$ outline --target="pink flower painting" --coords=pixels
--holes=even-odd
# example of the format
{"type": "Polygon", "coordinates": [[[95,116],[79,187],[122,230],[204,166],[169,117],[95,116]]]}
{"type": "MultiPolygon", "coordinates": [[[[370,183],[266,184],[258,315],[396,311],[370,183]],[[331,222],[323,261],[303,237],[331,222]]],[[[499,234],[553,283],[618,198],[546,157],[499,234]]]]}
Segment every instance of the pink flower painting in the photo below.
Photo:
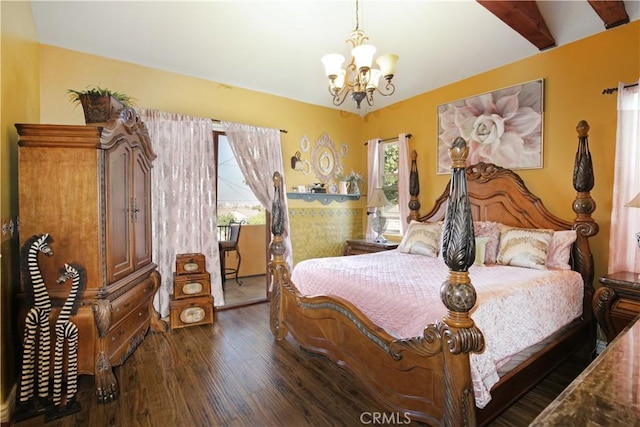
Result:
{"type": "Polygon", "coordinates": [[[468,166],[479,162],[492,163],[510,169],[529,169],[542,167],[542,129],[543,79],[533,81],[438,106],[439,137],[438,144],[438,173],[449,173],[451,164],[448,151],[453,140],[460,136],[468,142],[469,147],[468,166]]]}

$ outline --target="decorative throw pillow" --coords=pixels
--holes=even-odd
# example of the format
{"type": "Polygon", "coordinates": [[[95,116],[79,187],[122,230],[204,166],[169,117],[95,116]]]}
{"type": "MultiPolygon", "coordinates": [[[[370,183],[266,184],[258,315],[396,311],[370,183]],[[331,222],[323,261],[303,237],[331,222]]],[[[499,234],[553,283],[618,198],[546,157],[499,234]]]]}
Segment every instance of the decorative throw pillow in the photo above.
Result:
{"type": "Polygon", "coordinates": [[[486,249],[486,245],[489,239],[488,237],[475,237],[475,258],[474,265],[485,265],[486,249]]]}
{"type": "Polygon", "coordinates": [[[551,268],[567,270],[572,269],[569,263],[570,259],[572,244],[577,240],[577,234],[576,230],[565,230],[554,232],[549,245],[546,264],[548,268],[551,268]]]}
{"type": "Polygon", "coordinates": [[[398,248],[401,252],[436,257],[438,254],[442,225],[438,223],[424,223],[416,221],[411,221],[407,231],[398,248]]]}
{"type": "Polygon", "coordinates": [[[474,233],[475,237],[486,237],[487,241],[485,247],[485,258],[484,263],[489,264],[496,264],[500,241],[500,235],[502,228],[502,224],[496,222],[486,221],[474,221],[474,233]]]}
{"type": "Polygon", "coordinates": [[[505,226],[501,232],[499,250],[497,258],[497,264],[516,266],[544,270],[546,266],[548,247],[554,232],[548,229],[526,229],[509,227],[505,226]]]}

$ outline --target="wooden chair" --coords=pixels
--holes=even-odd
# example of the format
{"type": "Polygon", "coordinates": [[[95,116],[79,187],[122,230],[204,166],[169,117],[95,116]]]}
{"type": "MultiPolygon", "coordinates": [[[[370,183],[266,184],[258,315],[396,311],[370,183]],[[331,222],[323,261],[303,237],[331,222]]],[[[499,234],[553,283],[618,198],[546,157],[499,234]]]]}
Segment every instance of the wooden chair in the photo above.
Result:
{"type": "Polygon", "coordinates": [[[228,277],[233,277],[239,286],[243,283],[237,279],[241,263],[241,256],[238,245],[240,235],[241,227],[244,221],[237,222],[235,221],[230,221],[229,225],[222,225],[218,226],[220,239],[219,242],[220,264],[221,268],[221,276],[224,283],[228,277]],[[232,268],[226,266],[226,255],[231,252],[236,252],[237,262],[236,267],[232,268]]]}

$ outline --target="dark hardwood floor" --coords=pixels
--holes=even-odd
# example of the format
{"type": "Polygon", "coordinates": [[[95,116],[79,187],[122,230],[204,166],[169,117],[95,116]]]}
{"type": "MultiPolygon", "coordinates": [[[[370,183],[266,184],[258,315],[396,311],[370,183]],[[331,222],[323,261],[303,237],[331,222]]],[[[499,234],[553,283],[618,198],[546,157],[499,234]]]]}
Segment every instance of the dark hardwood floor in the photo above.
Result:
{"type": "MultiPolygon", "coordinates": [[[[268,325],[269,305],[265,303],[216,312],[214,325],[198,326],[161,333],[149,333],[145,340],[124,365],[115,369],[121,393],[116,402],[97,404],[93,392],[93,376],[81,376],[79,398],[81,411],[47,423],[51,427],[84,426],[324,426],[353,426],[371,424],[371,413],[391,413],[383,408],[345,372],[323,357],[313,355],[299,348],[291,338],[279,343],[274,341],[268,325]]],[[[496,426],[525,426],[577,376],[587,362],[579,357],[569,360],[492,424],[496,426]]],[[[13,425],[18,427],[44,425],[44,417],[37,417],[13,425]]],[[[419,426],[424,425],[416,422],[407,424],[402,417],[397,424],[419,426]]]]}

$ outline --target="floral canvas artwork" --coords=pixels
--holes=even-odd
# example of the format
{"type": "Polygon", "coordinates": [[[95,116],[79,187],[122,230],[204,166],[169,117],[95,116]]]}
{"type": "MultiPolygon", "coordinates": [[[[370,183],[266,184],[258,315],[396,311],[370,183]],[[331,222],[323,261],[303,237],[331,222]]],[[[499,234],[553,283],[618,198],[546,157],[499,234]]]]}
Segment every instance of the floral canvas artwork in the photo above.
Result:
{"type": "Polygon", "coordinates": [[[449,173],[451,164],[448,151],[453,140],[459,136],[465,139],[469,145],[468,166],[479,162],[492,163],[510,169],[530,169],[542,167],[543,87],[543,78],[532,81],[445,104],[438,106],[438,159],[437,174],[449,173]]]}

